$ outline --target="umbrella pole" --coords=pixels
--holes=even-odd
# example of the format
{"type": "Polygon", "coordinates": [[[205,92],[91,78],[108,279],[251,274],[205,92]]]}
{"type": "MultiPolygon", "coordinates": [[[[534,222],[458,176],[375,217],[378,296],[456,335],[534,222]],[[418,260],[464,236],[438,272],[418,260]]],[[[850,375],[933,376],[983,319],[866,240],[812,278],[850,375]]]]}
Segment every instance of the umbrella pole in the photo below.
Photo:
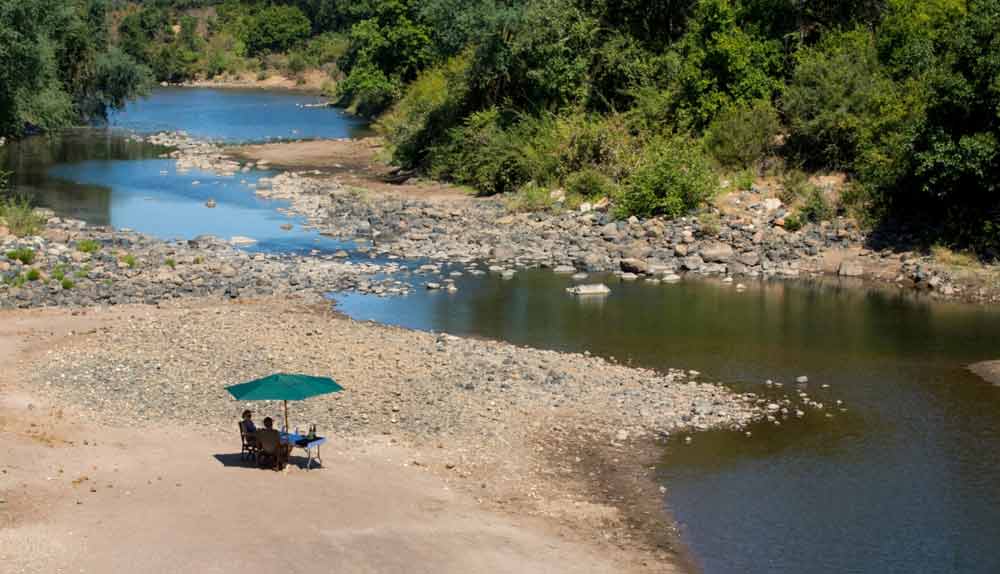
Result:
{"type": "Polygon", "coordinates": [[[288,419],[288,401],[284,399],[284,423],[285,431],[290,433],[290,429],[288,419]]]}

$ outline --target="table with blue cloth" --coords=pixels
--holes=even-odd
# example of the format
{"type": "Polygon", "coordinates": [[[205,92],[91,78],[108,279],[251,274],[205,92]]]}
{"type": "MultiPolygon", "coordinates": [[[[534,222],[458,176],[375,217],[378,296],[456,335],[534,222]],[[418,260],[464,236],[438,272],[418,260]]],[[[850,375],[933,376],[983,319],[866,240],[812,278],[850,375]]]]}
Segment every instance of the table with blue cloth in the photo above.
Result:
{"type": "Polygon", "coordinates": [[[307,464],[306,469],[308,470],[314,460],[320,464],[322,464],[320,453],[320,446],[326,442],[327,438],[317,436],[311,437],[294,433],[281,432],[280,437],[281,443],[296,448],[301,448],[305,450],[307,454],[307,464]],[[313,449],[315,449],[315,456],[313,456],[313,449]]]}

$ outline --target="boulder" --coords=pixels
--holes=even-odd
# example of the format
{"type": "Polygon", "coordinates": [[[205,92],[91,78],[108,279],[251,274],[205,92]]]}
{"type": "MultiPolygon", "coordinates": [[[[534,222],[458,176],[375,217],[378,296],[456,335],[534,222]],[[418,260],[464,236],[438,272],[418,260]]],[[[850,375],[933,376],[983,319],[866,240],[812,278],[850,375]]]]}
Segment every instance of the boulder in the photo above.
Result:
{"type": "Polygon", "coordinates": [[[633,258],[628,258],[620,260],[620,266],[621,270],[627,273],[644,274],[648,274],[650,270],[649,264],[644,260],[633,258]]]}
{"type": "Polygon", "coordinates": [[[864,274],[864,270],[861,264],[855,261],[842,261],[838,269],[838,275],[848,277],[859,277],[864,274]]]}
{"type": "Polygon", "coordinates": [[[695,271],[701,268],[704,263],[702,259],[699,255],[692,255],[682,259],[681,264],[681,269],[689,271],[695,271]]]}
{"type": "Polygon", "coordinates": [[[760,255],[755,251],[751,251],[742,253],[736,258],[738,262],[748,267],[752,267],[758,265],[760,261],[760,255]]]}
{"type": "Polygon", "coordinates": [[[702,246],[700,250],[700,254],[703,260],[709,262],[725,263],[733,259],[734,252],[731,246],[727,244],[719,242],[712,242],[702,246]]]}
{"type": "Polygon", "coordinates": [[[566,291],[571,294],[578,295],[608,295],[612,291],[605,284],[587,284],[585,285],[579,285],[567,288],[566,291]]]}

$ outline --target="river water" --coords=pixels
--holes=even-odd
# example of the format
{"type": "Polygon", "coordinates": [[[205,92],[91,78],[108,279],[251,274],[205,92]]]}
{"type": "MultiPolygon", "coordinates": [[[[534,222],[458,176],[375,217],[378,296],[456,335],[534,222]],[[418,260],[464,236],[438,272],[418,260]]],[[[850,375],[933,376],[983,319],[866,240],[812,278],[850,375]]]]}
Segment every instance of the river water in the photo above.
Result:
{"type": "MultiPolygon", "coordinates": [[[[538,347],[591,352],[637,366],[693,368],[742,390],[771,392],[762,382],[770,378],[793,390],[795,376],[807,375],[811,381],[803,390],[826,404],[832,419],[817,411],[780,427],[761,423],[748,436],[728,430],[698,433],[690,446],[681,441],[668,444],[659,471],[668,489],[666,502],[682,525],[682,536],[706,574],[781,573],[998,573],[1000,563],[1000,388],[983,383],[964,368],[970,362],[1000,357],[1000,313],[983,307],[935,302],[914,294],[831,281],[750,283],[743,293],[721,282],[688,280],[672,285],[624,283],[602,276],[614,292],[605,299],[575,299],[563,291],[572,279],[537,270],[519,272],[513,280],[467,275],[458,278],[456,294],[418,289],[405,298],[336,295],[339,309],[357,318],[458,334],[490,337],[538,347]]],[[[108,132],[87,130],[23,142],[4,150],[3,165],[17,169],[19,185],[59,212],[169,238],[207,233],[259,237],[258,249],[304,251],[337,247],[276,210],[286,204],[257,199],[247,185],[254,176],[219,179],[208,174],[176,173],[158,149],[108,132]],[[293,233],[276,230],[286,220],[297,223],[293,233]],[[211,196],[220,206],[210,211],[202,205],[211,196]]],[[[348,137],[364,127],[334,110],[297,107],[309,98],[283,93],[212,90],[166,90],[128,108],[112,125],[145,132],[172,128],[232,142],[284,137],[348,137]]]]}

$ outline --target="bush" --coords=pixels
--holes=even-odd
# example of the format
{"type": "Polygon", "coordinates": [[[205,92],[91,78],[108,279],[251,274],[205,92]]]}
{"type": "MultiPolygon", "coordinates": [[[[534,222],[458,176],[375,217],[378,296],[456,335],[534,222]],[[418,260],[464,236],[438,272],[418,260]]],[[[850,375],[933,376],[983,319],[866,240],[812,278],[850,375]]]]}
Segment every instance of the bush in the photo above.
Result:
{"type": "Polygon", "coordinates": [[[29,265],[35,261],[35,252],[30,248],[19,248],[9,251],[5,254],[8,259],[13,260],[20,261],[22,264],[29,265]]]}
{"type": "Polygon", "coordinates": [[[126,254],[122,259],[126,266],[130,268],[134,268],[137,264],[137,260],[135,256],[131,254],[126,254]]]}
{"type": "Polygon", "coordinates": [[[40,271],[36,268],[32,268],[27,272],[26,277],[28,281],[36,281],[40,279],[41,275],[40,271]]]}
{"type": "Polygon", "coordinates": [[[872,33],[866,30],[860,29],[848,32],[827,34],[815,47],[801,49],[796,56],[797,66],[782,98],[782,106],[789,122],[790,134],[789,144],[801,157],[811,163],[836,168],[849,168],[858,154],[858,148],[862,141],[873,137],[870,130],[878,123],[880,112],[880,99],[884,94],[894,92],[892,82],[882,74],[872,33]]]}
{"type": "Polygon", "coordinates": [[[801,216],[808,221],[815,222],[825,221],[830,219],[834,216],[834,211],[820,187],[812,186],[811,187],[800,210],[801,216]]]}
{"type": "Polygon", "coordinates": [[[98,241],[90,239],[85,239],[77,242],[76,247],[78,251],[85,253],[93,253],[98,251],[101,249],[101,245],[98,241]]]}
{"type": "Polygon", "coordinates": [[[74,288],[75,284],[71,279],[67,278],[63,278],[60,283],[61,287],[65,290],[68,290],[74,288]]]}
{"type": "Polygon", "coordinates": [[[511,211],[520,212],[524,212],[547,211],[552,209],[556,203],[552,196],[552,192],[549,188],[538,185],[534,182],[528,182],[509,198],[507,202],[507,206],[511,211]]]}
{"type": "Polygon", "coordinates": [[[793,232],[797,231],[802,228],[803,224],[802,220],[798,214],[794,213],[790,213],[784,217],[784,229],[788,231],[793,232]]]}
{"type": "Polygon", "coordinates": [[[401,83],[396,79],[387,77],[383,72],[373,65],[363,65],[354,68],[345,79],[337,84],[337,104],[365,117],[375,117],[384,111],[396,100],[402,89],[401,83]]]}
{"type": "Polygon", "coordinates": [[[501,115],[495,107],[470,115],[461,126],[448,131],[447,141],[430,149],[430,171],[434,177],[447,179],[473,187],[482,195],[492,195],[516,190],[530,180],[530,175],[525,167],[520,148],[501,124],[501,115]]]}
{"type": "Polygon", "coordinates": [[[782,176],[782,189],[779,195],[780,200],[787,205],[791,205],[801,198],[807,197],[815,187],[809,182],[808,175],[800,170],[794,169],[785,172],[782,176]]]}
{"type": "Polygon", "coordinates": [[[713,156],[722,164],[729,167],[752,168],[773,151],[775,139],[780,129],[780,121],[776,111],[768,100],[758,100],[750,105],[735,105],[728,108],[718,115],[708,128],[706,136],[706,143],[713,156]]]}
{"type": "Polygon", "coordinates": [[[682,136],[675,136],[668,139],[655,139],[648,147],[642,164],[625,182],[618,199],[618,210],[623,215],[665,215],[672,218],[680,216],[712,197],[718,189],[718,179],[708,159],[697,142],[682,136]]]}
{"type": "Polygon", "coordinates": [[[175,260],[171,258],[166,258],[164,264],[172,269],[176,268],[176,262],[175,260]]]}
{"type": "Polygon", "coordinates": [[[701,232],[707,236],[713,237],[718,236],[721,231],[721,218],[718,213],[712,212],[705,212],[698,215],[698,221],[701,232]]]}
{"type": "Polygon", "coordinates": [[[416,167],[424,164],[429,148],[440,142],[445,131],[460,122],[460,108],[467,89],[465,75],[468,68],[468,57],[457,56],[438,66],[424,71],[408,86],[404,95],[379,121],[378,128],[382,131],[393,146],[393,160],[406,167],[416,167]]]}
{"type": "Polygon", "coordinates": [[[53,269],[51,275],[55,280],[60,281],[64,279],[66,274],[66,267],[62,264],[57,264],[53,269]]]}
{"type": "Polygon", "coordinates": [[[582,170],[571,174],[565,179],[565,186],[568,193],[580,196],[586,198],[609,197],[615,195],[617,191],[617,186],[610,178],[594,168],[586,168],[582,170]]]}
{"type": "Polygon", "coordinates": [[[15,197],[0,198],[0,219],[14,235],[19,237],[35,235],[40,231],[44,223],[44,218],[35,212],[29,200],[22,196],[13,196],[15,197]]]}
{"type": "Polygon", "coordinates": [[[243,39],[250,55],[256,55],[261,53],[286,51],[304,41],[311,33],[311,24],[308,19],[296,6],[272,5],[259,10],[248,22],[243,39]]]}

